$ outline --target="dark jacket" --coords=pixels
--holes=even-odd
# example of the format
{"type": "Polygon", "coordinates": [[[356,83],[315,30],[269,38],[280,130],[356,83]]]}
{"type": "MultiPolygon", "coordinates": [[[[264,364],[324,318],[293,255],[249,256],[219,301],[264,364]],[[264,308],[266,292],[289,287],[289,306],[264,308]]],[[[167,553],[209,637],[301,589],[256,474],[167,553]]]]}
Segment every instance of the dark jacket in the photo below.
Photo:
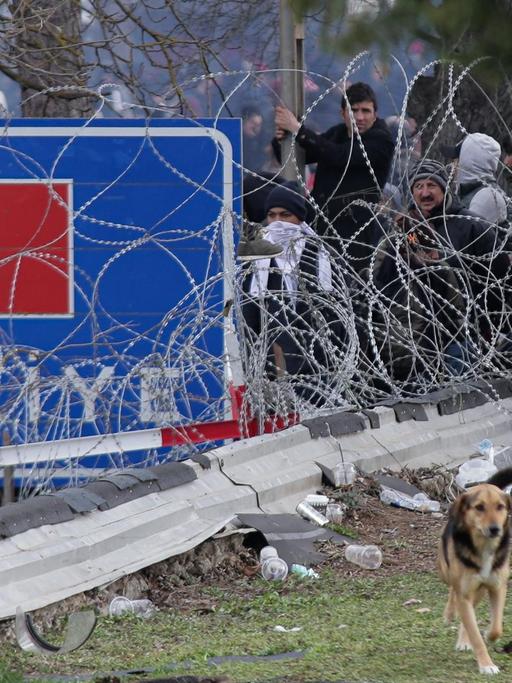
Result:
{"type": "Polygon", "coordinates": [[[455,340],[463,342],[469,332],[477,342],[478,331],[486,337],[490,334],[493,312],[502,310],[502,283],[509,269],[508,253],[503,251],[495,229],[482,223],[471,213],[461,208],[456,199],[447,207],[440,207],[426,220],[412,211],[406,234],[398,234],[383,241],[379,246],[372,274],[372,282],[381,293],[373,310],[374,332],[381,358],[401,380],[411,371],[412,364],[421,362],[434,368],[447,344],[455,340]],[[467,315],[469,324],[463,324],[467,315]]]}
{"type": "Polygon", "coordinates": [[[372,297],[372,310],[366,313],[367,320],[371,320],[373,336],[375,343],[374,349],[386,366],[390,374],[395,380],[404,381],[410,376],[420,374],[428,367],[431,372],[436,372],[441,359],[451,341],[461,340],[465,307],[457,276],[440,250],[419,243],[414,232],[390,235],[378,245],[371,281],[378,294],[372,297]]]}
{"type": "MultiPolygon", "coordinates": [[[[430,235],[423,230],[423,239],[428,243],[434,241],[445,253],[445,257],[452,268],[456,268],[465,272],[473,283],[488,284],[489,275],[494,280],[501,280],[507,275],[510,264],[508,254],[504,249],[503,236],[499,234],[494,226],[485,223],[469,211],[463,209],[458,200],[454,198],[449,206],[445,207],[441,206],[429,216],[428,225],[434,229],[434,234],[430,235]]],[[[421,236],[421,225],[416,232],[421,236]]]]}
{"type": "Polygon", "coordinates": [[[322,134],[317,134],[302,125],[297,135],[297,142],[305,149],[306,164],[317,163],[312,196],[328,221],[318,215],[315,226],[319,234],[343,240],[349,256],[355,257],[354,268],[358,270],[365,266],[373,247],[380,241],[383,232],[374,220],[360,232],[357,231],[372,219],[373,212],[367,207],[353,204],[354,199],[376,204],[380,199],[381,191],[387,179],[394,149],[393,139],[384,121],[378,118],[372,127],[361,135],[362,148],[358,137],[350,138],[345,123],[334,126],[322,134]]]}
{"type": "MultiPolygon", "coordinates": [[[[250,331],[247,336],[253,341],[262,335],[265,326],[267,330],[269,351],[273,342],[280,344],[286,357],[287,371],[290,375],[321,373],[335,365],[336,361],[328,356],[334,347],[338,348],[343,344],[345,337],[344,317],[332,303],[331,294],[323,290],[319,280],[319,239],[308,236],[300,259],[298,277],[298,289],[294,297],[283,288],[280,272],[275,263],[270,260],[269,292],[264,299],[264,308],[261,307],[262,301],[254,299],[249,293],[255,270],[249,265],[246,269],[242,289],[245,294],[242,310],[245,322],[250,331]]],[[[339,277],[334,280],[339,282],[339,277]]]]}

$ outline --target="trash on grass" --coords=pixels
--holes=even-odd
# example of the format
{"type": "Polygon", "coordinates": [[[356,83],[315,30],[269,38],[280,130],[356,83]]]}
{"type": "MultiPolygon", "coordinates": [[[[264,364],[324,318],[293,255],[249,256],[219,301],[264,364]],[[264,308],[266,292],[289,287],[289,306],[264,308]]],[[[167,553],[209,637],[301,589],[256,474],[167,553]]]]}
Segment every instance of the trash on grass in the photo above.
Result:
{"type": "Polygon", "coordinates": [[[322,512],[324,511],[329,502],[329,497],[324,495],[316,494],[308,494],[304,500],[307,503],[316,509],[318,509],[322,512]]]}
{"type": "Polygon", "coordinates": [[[303,565],[297,564],[292,564],[291,568],[291,572],[296,575],[302,578],[319,578],[319,574],[312,569],[313,568],[308,568],[303,565]]]}
{"type": "Polygon", "coordinates": [[[124,596],[115,596],[110,602],[108,610],[109,616],[114,617],[123,616],[127,614],[132,614],[144,619],[151,618],[157,611],[156,606],[148,599],[143,599],[131,600],[124,596]]]}
{"type": "Polygon", "coordinates": [[[296,510],[302,517],[320,526],[324,526],[328,523],[328,519],[319,511],[307,502],[303,501],[297,505],[296,510]]]}
{"type": "Polygon", "coordinates": [[[411,496],[401,492],[385,487],[383,487],[380,494],[380,500],[383,502],[394,506],[422,512],[440,512],[440,502],[432,500],[425,494],[421,492],[411,496]]]}
{"type": "Polygon", "coordinates": [[[283,632],[287,633],[292,632],[300,632],[302,629],[302,627],[295,627],[287,628],[281,625],[276,625],[273,629],[274,631],[279,632],[283,632]]]}
{"type": "Polygon", "coordinates": [[[275,547],[270,545],[266,545],[260,550],[259,559],[261,565],[265,561],[271,557],[278,557],[278,552],[275,547]]]}
{"type": "Polygon", "coordinates": [[[333,468],[327,466],[319,462],[314,463],[321,469],[325,478],[330,484],[336,488],[343,486],[351,485],[355,480],[357,473],[357,471],[353,463],[338,462],[333,468]]]}
{"type": "Polygon", "coordinates": [[[374,545],[363,545],[351,544],[346,547],[345,552],[345,558],[349,561],[363,568],[370,569],[376,569],[380,567],[382,562],[382,554],[379,548],[374,545]]]}
{"type": "Polygon", "coordinates": [[[286,579],[288,572],[288,567],[287,563],[276,555],[267,558],[261,565],[261,573],[263,578],[270,581],[277,581],[286,579]]]}
{"type": "Polygon", "coordinates": [[[31,615],[18,606],[16,612],[15,630],[18,643],[23,650],[46,655],[55,655],[68,653],[80,647],[88,640],[96,625],[96,616],[93,610],[88,610],[69,614],[64,642],[60,647],[45,641],[38,633],[32,621],[31,615]]]}
{"type": "Polygon", "coordinates": [[[471,485],[487,481],[493,474],[497,472],[497,468],[494,463],[482,458],[474,458],[465,462],[461,465],[455,478],[455,482],[460,488],[464,489],[471,485]]]}
{"type": "Polygon", "coordinates": [[[325,515],[329,522],[340,525],[343,524],[346,511],[346,506],[338,503],[330,503],[326,506],[325,515]]]}

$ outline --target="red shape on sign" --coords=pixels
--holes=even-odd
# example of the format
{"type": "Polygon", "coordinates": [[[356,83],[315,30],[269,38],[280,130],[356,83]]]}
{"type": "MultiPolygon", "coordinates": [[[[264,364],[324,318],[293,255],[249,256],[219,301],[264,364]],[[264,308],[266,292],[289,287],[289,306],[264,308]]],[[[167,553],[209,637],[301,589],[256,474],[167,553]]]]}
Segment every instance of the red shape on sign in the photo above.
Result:
{"type": "Polygon", "coordinates": [[[68,315],[72,313],[71,279],[72,275],[71,198],[71,183],[63,181],[50,183],[42,182],[2,181],[0,188],[0,315],[68,315]]]}

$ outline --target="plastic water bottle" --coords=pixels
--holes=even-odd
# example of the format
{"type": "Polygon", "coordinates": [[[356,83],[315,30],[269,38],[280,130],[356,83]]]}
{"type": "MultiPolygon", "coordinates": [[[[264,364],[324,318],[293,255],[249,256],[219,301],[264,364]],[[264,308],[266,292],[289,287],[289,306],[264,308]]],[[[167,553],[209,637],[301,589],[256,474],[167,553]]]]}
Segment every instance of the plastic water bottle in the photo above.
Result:
{"type": "Polygon", "coordinates": [[[425,494],[420,492],[414,496],[410,496],[406,494],[393,489],[383,488],[380,494],[380,500],[385,503],[398,507],[405,508],[411,510],[423,512],[440,512],[440,502],[429,499],[425,494]]]}
{"type": "Polygon", "coordinates": [[[153,603],[148,599],[131,600],[124,596],[115,596],[109,604],[109,616],[117,617],[130,614],[143,618],[149,618],[156,613],[157,609],[153,603]]]}
{"type": "Polygon", "coordinates": [[[261,564],[261,573],[263,578],[270,581],[284,580],[288,574],[288,566],[285,561],[277,556],[270,556],[261,564]]]}
{"type": "Polygon", "coordinates": [[[379,548],[374,545],[357,545],[348,545],[345,550],[345,558],[349,561],[363,568],[370,569],[375,569],[379,568],[382,562],[382,554],[379,548]]]}
{"type": "Polygon", "coordinates": [[[440,505],[439,501],[435,501],[430,499],[427,495],[422,492],[413,495],[412,500],[416,503],[418,507],[416,509],[423,512],[440,512],[440,505]]]}

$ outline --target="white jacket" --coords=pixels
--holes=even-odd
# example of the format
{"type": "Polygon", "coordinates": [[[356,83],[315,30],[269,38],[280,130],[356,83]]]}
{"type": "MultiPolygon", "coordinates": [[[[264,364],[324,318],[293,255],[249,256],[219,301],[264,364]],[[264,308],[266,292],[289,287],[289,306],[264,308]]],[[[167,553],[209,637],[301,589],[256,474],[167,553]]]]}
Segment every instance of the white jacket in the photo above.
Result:
{"type": "Polygon", "coordinates": [[[466,136],[462,143],[457,171],[457,181],[461,190],[460,197],[463,205],[473,213],[492,224],[500,224],[507,220],[507,204],[506,197],[501,189],[496,185],[496,175],[501,154],[501,146],[494,138],[482,133],[473,133],[466,136]],[[478,184],[485,185],[473,195],[469,204],[465,204],[463,191],[466,187],[478,184]]]}

